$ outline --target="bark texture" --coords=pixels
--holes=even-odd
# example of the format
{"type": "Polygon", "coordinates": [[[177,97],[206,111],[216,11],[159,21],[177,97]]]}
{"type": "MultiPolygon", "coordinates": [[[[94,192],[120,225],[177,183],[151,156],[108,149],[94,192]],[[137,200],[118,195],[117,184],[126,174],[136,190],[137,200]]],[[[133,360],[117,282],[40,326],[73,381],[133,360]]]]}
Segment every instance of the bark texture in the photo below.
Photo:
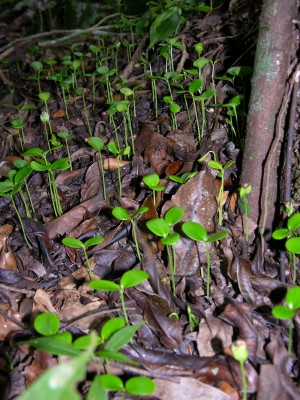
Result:
{"type": "Polygon", "coordinates": [[[267,178],[267,183],[264,177],[264,170],[267,157],[278,157],[278,152],[272,155],[270,150],[276,135],[276,120],[283,100],[285,88],[288,77],[288,69],[291,61],[292,47],[293,19],[296,15],[297,5],[297,0],[265,0],[261,16],[253,77],[249,111],[247,119],[247,128],[241,179],[241,184],[247,183],[252,185],[252,190],[249,199],[251,209],[250,218],[259,225],[262,212],[266,213],[263,226],[267,230],[271,229],[277,198],[278,186],[277,168],[272,169],[267,178]],[[265,201],[261,200],[262,186],[268,184],[265,201]]]}

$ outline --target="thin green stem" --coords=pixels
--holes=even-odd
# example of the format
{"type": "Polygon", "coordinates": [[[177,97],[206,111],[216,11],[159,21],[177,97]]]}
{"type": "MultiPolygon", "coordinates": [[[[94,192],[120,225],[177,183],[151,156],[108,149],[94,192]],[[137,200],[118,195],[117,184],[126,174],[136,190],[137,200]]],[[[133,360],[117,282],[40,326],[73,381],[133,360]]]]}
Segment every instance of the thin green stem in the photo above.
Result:
{"type": "Polygon", "coordinates": [[[296,263],[296,258],[295,253],[292,253],[293,270],[293,284],[297,283],[296,282],[296,274],[297,270],[296,263]]]}
{"type": "Polygon", "coordinates": [[[139,261],[141,261],[141,256],[138,244],[137,237],[136,233],[135,222],[133,218],[130,219],[130,220],[132,228],[132,234],[134,241],[136,249],[136,251],[139,261]]]}
{"type": "Polygon", "coordinates": [[[207,279],[206,292],[206,296],[209,296],[210,292],[210,253],[209,251],[208,242],[205,242],[205,246],[207,259],[207,279]]]}
{"type": "Polygon", "coordinates": [[[123,312],[126,325],[128,325],[129,321],[126,309],[124,295],[124,289],[122,286],[120,289],[120,293],[121,305],[123,312]]]}
{"type": "Polygon", "coordinates": [[[105,174],[103,166],[103,161],[101,151],[98,151],[99,157],[98,165],[99,165],[101,177],[102,183],[103,196],[106,201],[107,198],[106,189],[105,174]]]}
{"type": "Polygon", "coordinates": [[[83,244],[82,248],[84,253],[85,258],[88,268],[88,273],[91,280],[93,279],[92,276],[92,274],[90,262],[87,254],[86,248],[83,244]]]}
{"type": "Polygon", "coordinates": [[[23,192],[22,192],[20,188],[19,191],[18,191],[24,206],[25,210],[25,211],[27,218],[31,218],[31,215],[29,209],[27,205],[27,203],[24,196],[23,192]]]}
{"type": "Polygon", "coordinates": [[[119,191],[119,197],[122,197],[122,186],[121,179],[120,164],[120,157],[118,154],[117,159],[117,169],[118,175],[119,191]]]}
{"type": "Polygon", "coordinates": [[[174,275],[174,267],[172,253],[170,247],[171,247],[170,245],[166,245],[166,247],[168,258],[171,275],[171,279],[172,289],[173,294],[175,295],[176,291],[174,275]]]}
{"type": "Polygon", "coordinates": [[[16,205],[12,195],[10,197],[15,211],[20,224],[24,239],[30,250],[32,247],[29,242],[26,234],[25,229],[23,224],[22,219],[18,211],[18,209],[16,205]]]}
{"type": "Polygon", "coordinates": [[[28,185],[25,179],[24,182],[27,194],[31,208],[33,213],[35,213],[35,209],[34,206],[30,193],[28,185]]]}
{"type": "Polygon", "coordinates": [[[241,361],[240,363],[240,367],[242,380],[242,384],[243,396],[242,400],[247,400],[247,384],[245,370],[244,362],[241,361]]]}

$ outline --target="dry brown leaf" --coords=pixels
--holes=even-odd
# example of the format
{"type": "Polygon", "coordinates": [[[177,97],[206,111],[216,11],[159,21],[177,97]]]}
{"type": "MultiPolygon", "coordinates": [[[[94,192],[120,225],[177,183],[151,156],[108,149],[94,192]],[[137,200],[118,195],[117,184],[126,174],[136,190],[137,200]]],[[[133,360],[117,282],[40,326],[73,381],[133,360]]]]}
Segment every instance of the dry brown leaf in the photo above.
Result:
{"type": "Polygon", "coordinates": [[[50,299],[49,293],[41,289],[38,289],[35,294],[33,298],[33,314],[36,315],[40,313],[47,312],[56,313],[56,311],[50,299]]]}
{"type": "Polygon", "coordinates": [[[111,158],[106,158],[103,163],[104,169],[110,171],[117,170],[120,166],[120,168],[126,165],[131,164],[131,161],[121,160],[118,162],[117,158],[113,158],[109,157],[111,158]]]}

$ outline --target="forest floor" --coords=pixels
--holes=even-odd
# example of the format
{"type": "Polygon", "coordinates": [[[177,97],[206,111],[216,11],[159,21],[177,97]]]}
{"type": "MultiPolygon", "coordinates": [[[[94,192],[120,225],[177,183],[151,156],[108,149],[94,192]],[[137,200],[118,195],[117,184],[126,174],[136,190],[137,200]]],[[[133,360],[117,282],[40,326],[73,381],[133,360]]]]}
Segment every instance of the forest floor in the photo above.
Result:
{"type": "MultiPolygon", "coordinates": [[[[189,18],[182,26],[175,39],[149,50],[146,37],[133,44],[131,34],[112,34],[102,37],[91,33],[61,43],[31,42],[8,56],[8,64],[2,63],[0,81],[1,107],[0,222],[0,390],[5,400],[21,395],[48,368],[71,363],[72,357],[59,352],[51,334],[71,332],[71,342],[95,331],[99,336],[98,349],[119,353],[90,358],[84,374],[74,377],[74,382],[80,381],[78,389],[84,397],[96,376],[109,373],[125,381],[134,375],[153,378],[156,389],[147,399],[189,399],[239,400],[243,393],[240,363],[235,360],[233,345],[245,345],[248,352],[245,365],[248,399],[299,399],[300,313],[280,321],[271,314],[274,306],[283,302],[287,291],[300,280],[286,260],[280,265],[280,250],[284,250],[284,240],[262,243],[248,214],[246,196],[241,196],[239,181],[252,70],[255,54],[260,8],[250,1],[250,8],[226,10],[222,9],[189,18]],[[41,313],[53,313],[60,319],[59,328],[49,330],[48,344],[43,346],[35,338],[47,337],[47,332],[33,324],[34,318],[41,313]],[[135,327],[120,345],[112,346],[108,339],[127,326],[135,327]],[[103,333],[103,326],[110,320],[116,322],[110,336],[103,333]],[[289,327],[292,327],[292,345],[288,355],[289,327]],[[120,299],[120,290],[124,297],[127,317],[120,299]],[[136,363],[121,358],[120,353],[136,363]],[[52,338],[55,349],[49,350],[52,338]],[[31,339],[31,345],[20,343],[31,339]]],[[[293,193],[295,202],[299,204],[299,106],[294,144],[293,193]]],[[[120,399],[123,392],[116,389],[107,395],[112,399],[120,399]]],[[[133,396],[128,388],[125,399],[142,398],[143,390],[137,392],[141,396],[133,396]]],[[[90,392],[88,399],[105,398],[90,392]]],[[[78,341],[75,349],[89,348],[90,344],[80,346],[78,341]]],[[[84,353],[80,352],[72,358],[79,360],[84,353]]]]}

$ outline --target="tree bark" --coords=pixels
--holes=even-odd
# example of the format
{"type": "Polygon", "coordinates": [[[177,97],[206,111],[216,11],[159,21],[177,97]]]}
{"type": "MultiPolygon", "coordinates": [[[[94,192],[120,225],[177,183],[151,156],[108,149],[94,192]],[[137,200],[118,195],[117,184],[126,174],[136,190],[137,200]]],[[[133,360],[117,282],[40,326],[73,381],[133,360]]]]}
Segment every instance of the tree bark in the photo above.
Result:
{"type": "Polygon", "coordinates": [[[293,25],[292,19],[296,16],[297,0],[265,0],[263,6],[260,22],[259,33],[255,59],[249,110],[247,118],[246,140],[242,167],[241,184],[251,184],[252,191],[249,197],[250,209],[250,218],[259,225],[260,231],[271,232],[277,198],[279,180],[277,175],[276,160],[278,166],[279,160],[278,151],[271,151],[273,142],[276,138],[276,121],[283,101],[285,88],[288,78],[288,69],[291,62],[293,25]],[[269,174],[264,174],[268,157],[273,157],[273,167],[269,169],[269,174]],[[265,186],[264,197],[262,200],[263,187],[265,186]],[[260,218],[264,213],[263,224],[260,218]]]}

